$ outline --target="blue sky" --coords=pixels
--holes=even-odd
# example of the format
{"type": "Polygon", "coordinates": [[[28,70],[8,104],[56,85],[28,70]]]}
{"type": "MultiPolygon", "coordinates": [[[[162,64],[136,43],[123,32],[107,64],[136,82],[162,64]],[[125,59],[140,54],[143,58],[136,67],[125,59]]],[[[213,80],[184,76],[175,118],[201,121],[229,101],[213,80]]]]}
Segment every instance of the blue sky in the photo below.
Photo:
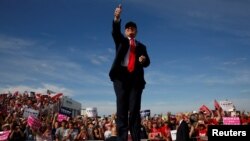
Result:
{"type": "Polygon", "coordinates": [[[234,103],[237,109],[250,111],[250,17],[249,0],[0,0],[0,62],[1,66],[0,73],[0,92],[27,91],[44,92],[48,89],[57,92],[61,92],[82,103],[83,108],[88,107],[97,107],[99,115],[115,113],[115,96],[112,84],[108,77],[108,73],[114,57],[114,45],[111,35],[111,25],[115,7],[122,1],[122,32],[125,23],[131,20],[136,22],[138,27],[138,34],[137,39],[145,44],[151,60],[151,65],[145,69],[145,78],[147,82],[142,99],[142,109],[151,109],[151,113],[161,113],[197,110],[203,103],[213,110],[213,99],[220,101],[228,99],[234,103]]]}

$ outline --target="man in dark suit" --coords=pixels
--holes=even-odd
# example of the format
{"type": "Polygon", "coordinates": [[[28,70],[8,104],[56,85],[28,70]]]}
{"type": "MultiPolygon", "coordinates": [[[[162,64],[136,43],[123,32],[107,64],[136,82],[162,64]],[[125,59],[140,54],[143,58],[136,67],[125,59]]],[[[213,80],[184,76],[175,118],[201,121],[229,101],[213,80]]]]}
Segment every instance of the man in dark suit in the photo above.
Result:
{"type": "Polygon", "coordinates": [[[184,119],[184,115],[182,113],[178,113],[176,116],[178,126],[177,124],[177,128],[176,141],[190,141],[189,132],[189,128],[187,123],[184,119]]]}
{"type": "Polygon", "coordinates": [[[115,45],[116,55],[109,74],[110,78],[113,83],[115,94],[116,94],[117,116],[116,122],[119,141],[127,141],[128,137],[128,132],[129,130],[133,141],[140,141],[140,134],[141,120],[140,116],[141,100],[141,96],[146,83],[144,77],[144,67],[149,66],[150,62],[149,57],[147,53],[146,46],[141,43],[135,39],[137,32],[137,25],[133,22],[128,22],[125,26],[125,37],[121,32],[121,21],[120,17],[121,11],[121,4],[115,10],[114,14],[114,18],[112,26],[112,35],[115,45]]]}

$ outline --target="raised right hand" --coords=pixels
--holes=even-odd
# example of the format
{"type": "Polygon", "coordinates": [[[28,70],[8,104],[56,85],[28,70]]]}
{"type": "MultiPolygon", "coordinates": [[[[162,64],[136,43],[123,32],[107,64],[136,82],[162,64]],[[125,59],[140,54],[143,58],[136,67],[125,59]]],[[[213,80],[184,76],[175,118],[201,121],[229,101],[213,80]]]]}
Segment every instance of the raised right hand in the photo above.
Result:
{"type": "Polygon", "coordinates": [[[115,21],[119,21],[120,19],[120,17],[122,9],[121,4],[119,4],[119,5],[115,10],[114,15],[114,19],[115,21]]]}

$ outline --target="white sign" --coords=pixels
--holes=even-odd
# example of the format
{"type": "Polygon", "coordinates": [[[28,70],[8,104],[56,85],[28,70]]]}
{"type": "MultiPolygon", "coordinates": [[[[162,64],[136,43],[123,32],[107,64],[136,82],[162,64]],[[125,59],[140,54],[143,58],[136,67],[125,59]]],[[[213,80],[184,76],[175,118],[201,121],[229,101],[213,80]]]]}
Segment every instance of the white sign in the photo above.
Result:
{"type": "Polygon", "coordinates": [[[39,112],[40,111],[29,108],[25,108],[24,110],[23,117],[26,118],[30,116],[30,115],[36,117],[38,117],[39,112]]]}
{"type": "Polygon", "coordinates": [[[175,141],[176,139],[177,130],[171,130],[170,133],[171,131],[171,135],[172,141],[175,141]]]}
{"type": "Polygon", "coordinates": [[[233,111],[235,109],[233,103],[230,101],[220,101],[219,103],[223,110],[226,111],[233,111]]]}
{"type": "Polygon", "coordinates": [[[150,110],[144,110],[140,112],[142,118],[143,117],[147,117],[148,116],[149,118],[150,114],[150,110]]]}
{"type": "Polygon", "coordinates": [[[88,117],[96,117],[97,115],[97,108],[95,107],[88,107],[90,108],[86,108],[86,113],[88,117]]]}

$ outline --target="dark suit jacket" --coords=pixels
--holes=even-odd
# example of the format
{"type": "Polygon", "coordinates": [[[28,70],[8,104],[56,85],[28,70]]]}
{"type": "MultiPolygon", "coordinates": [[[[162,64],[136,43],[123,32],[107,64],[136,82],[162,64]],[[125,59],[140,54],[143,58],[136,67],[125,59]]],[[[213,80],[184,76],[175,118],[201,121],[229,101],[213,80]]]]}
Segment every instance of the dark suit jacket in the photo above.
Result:
{"type": "Polygon", "coordinates": [[[183,120],[179,126],[177,130],[176,139],[176,141],[190,141],[189,134],[189,128],[187,122],[183,120]]]}
{"type": "MultiPolygon", "coordinates": [[[[129,39],[122,34],[121,31],[121,21],[119,22],[114,22],[113,20],[113,23],[112,36],[115,43],[116,54],[111,68],[109,74],[110,78],[112,81],[116,79],[121,80],[122,80],[122,76],[123,76],[121,63],[123,62],[126,54],[129,48],[129,39]]],[[[146,83],[144,77],[144,72],[143,67],[145,67],[149,66],[150,62],[150,61],[149,57],[147,53],[146,46],[136,40],[136,59],[135,68],[133,74],[135,76],[136,80],[136,84],[141,87],[144,88],[144,87],[146,83]],[[138,60],[141,55],[144,55],[146,58],[145,62],[142,65],[138,60]]]]}

